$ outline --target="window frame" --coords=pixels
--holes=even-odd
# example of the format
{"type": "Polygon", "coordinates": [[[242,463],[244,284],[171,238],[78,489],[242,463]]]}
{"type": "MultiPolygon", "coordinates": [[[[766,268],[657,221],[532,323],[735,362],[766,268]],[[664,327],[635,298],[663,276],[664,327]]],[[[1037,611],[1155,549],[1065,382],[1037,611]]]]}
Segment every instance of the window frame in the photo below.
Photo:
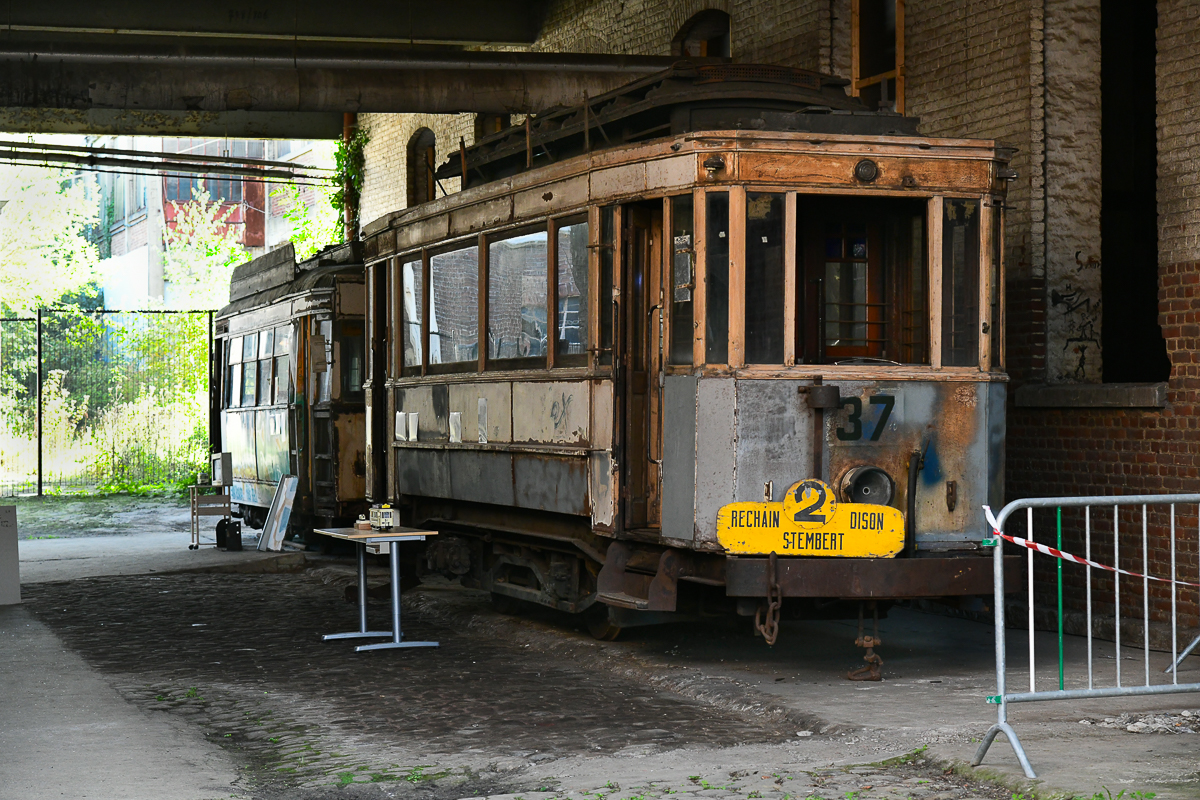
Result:
{"type": "Polygon", "coordinates": [[[905,71],[904,38],[905,0],[892,0],[895,4],[895,63],[893,69],[884,72],[866,76],[860,74],[861,32],[861,0],[851,0],[851,95],[859,98],[863,89],[878,84],[885,79],[893,81],[894,90],[893,94],[895,111],[900,114],[905,114],[905,71]]]}
{"type": "Polygon", "coordinates": [[[579,367],[586,367],[589,363],[589,351],[592,346],[592,328],[595,324],[590,315],[592,306],[591,299],[593,293],[591,261],[592,243],[591,217],[587,211],[547,219],[548,241],[548,259],[547,326],[548,330],[547,365],[548,369],[579,367]],[[576,354],[557,354],[558,308],[558,271],[560,266],[558,255],[558,235],[561,228],[579,225],[587,225],[588,242],[585,249],[587,261],[586,270],[589,282],[585,294],[581,295],[580,309],[588,312],[588,325],[584,341],[584,352],[576,354]]]}
{"type": "Polygon", "coordinates": [[[426,281],[423,301],[422,340],[424,348],[423,357],[423,375],[450,374],[482,371],[486,354],[485,348],[479,347],[486,324],[487,255],[485,234],[481,233],[475,236],[460,238],[434,248],[423,249],[423,275],[426,281]],[[477,253],[476,276],[477,306],[476,311],[477,359],[470,360],[433,363],[430,359],[431,320],[430,313],[434,293],[432,261],[439,255],[468,249],[475,246],[477,253]]]}
{"type": "Polygon", "coordinates": [[[544,264],[546,272],[546,301],[544,307],[547,342],[544,353],[540,356],[524,356],[505,358],[493,358],[487,355],[487,347],[481,348],[481,358],[480,371],[519,371],[552,369],[554,365],[551,334],[554,329],[552,307],[555,299],[556,227],[552,218],[490,232],[480,237],[484,244],[481,248],[481,273],[487,272],[480,282],[480,341],[486,341],[490,336],[490,325],[491,297],[490,286],[491,270],[490,257],[492,244],[523,236],[540,233],[546,233],[546,258],[544,264]]]}

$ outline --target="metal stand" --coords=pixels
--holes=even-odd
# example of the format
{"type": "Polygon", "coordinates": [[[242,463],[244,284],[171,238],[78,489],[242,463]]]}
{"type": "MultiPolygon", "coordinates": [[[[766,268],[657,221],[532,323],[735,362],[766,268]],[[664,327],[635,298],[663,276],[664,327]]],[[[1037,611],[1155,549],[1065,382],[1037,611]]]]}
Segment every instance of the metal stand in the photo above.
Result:
{"type": "Polygon", "coordinates": [[[210,543],[201,542],[200,517],[216,516],[228,521],[232,521],[231,510],[231,498],[226,488],[220,484],[189,485],[190,531],[189,550],[198,550],[200,546],[210,543]],[[208,494],[205,490],[217,489],[217,494],[208,494]]]}
{"type": "MultiPolygon", "coordinates": [[[[384,631],[367,631],[367,595],[366,556],[366,543],[356,541],[358,561],[358,601],[360,626],[358,631],[323,635],[321,640],[326,641],[340,639],[382,637],[393,636],[392,632],[384,631]]],[[[394,545],[390,550],[394,553],[396,549],[394,545]]]]}
{"type": "Polygon", "coordinates": [[[1165,669],[1164,672],[1169,673],[1173,671],[1177,671],[1178,667],[1189,654],[1198,646],[1200,646],[1200,636],[1197,636],[1183,651],[1174,663],[1165,669]]]}
{"type": "MultiPolygon", "coordinates": [[[[389,549],[389,554],[391,577],[392,627],[391,642],[386,642],[356,646],[356,652],[385,649],[421,647],[438,647],[439,643],[435,641],[403,641],[403,636],[401,628],[401,604],[399,557],[399,548],[393,542],[389,549]]],[[[365,567],[363,567],[363,579],[360,583],[360,597],[363,601],[362,624],[365,629],[365,567]]],[[[360,550],[360,559],[363,559],[362,550],[360,550]]]]}
{"type": "MultiPolygon", "coordinates": [[[[972,766],[977,766],[981,764],[990,746],[998,734],[1003,732],[1012,746],[1027,778],[1037,778],[1036,774],[1033,769],[1014,729],[1005,721],[1001,721],[991,727],[978,749],[972,762],[972,766]]],[[[1000,714],[1006,716],[1003,705],[1000,714]]]]}

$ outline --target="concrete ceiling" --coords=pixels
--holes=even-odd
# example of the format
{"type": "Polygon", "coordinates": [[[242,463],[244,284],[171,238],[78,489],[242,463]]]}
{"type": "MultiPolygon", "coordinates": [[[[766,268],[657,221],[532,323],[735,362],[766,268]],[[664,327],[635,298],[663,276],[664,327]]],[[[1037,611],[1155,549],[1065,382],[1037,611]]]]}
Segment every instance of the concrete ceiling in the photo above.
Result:
{"type": "Polygon", "coordinates": [[[595,95],[671,64],[670,58],[498,51],[496,47],[528,45],[536,40],[547,0],[442,0],[422,3],[367,0],[347,6],[303,0],[257,2],[232,6],[200,3],[178,4],[132,0],[117,3],[68,1],[51,3],[9,3],[0,13],[0,130],[19,132],[64,132],[290,138],[333,138],[341,134],[344,112],[524,113],[580,101],[585,93],[595,95]]]}

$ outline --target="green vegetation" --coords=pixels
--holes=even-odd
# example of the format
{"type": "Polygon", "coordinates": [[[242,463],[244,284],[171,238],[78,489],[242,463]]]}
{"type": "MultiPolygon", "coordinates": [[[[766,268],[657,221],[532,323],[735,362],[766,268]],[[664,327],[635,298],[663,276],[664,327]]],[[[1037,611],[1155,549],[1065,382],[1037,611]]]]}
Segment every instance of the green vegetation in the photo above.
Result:
{"type": "Polygon", "coordinates": [[[345,219],[346,213],[349,209],[352,230],[357,231],[360,225],[359,211],[361,194],[365,177],[365,148],[370,139],[369,134],[365,129],[359,127],[349,141],[339,142],[335,155],[335,170],[333,181],[336,188],[330,197],[330,204],[338,213],[339,219],[345,219]]]}
{"type": "Polygon", "coordinates": [[[282,216],[291,226],[291,239],[297,260],[309,258],[330,243],[341,241],[344,232],[341,220],[332,209],[333,188],[324,186],[307,187],[317,195],[317,201],[311,208],[304,201],[300,187],[294,184],[285,184],[270,193],[271,198],[285,209],[282,216]]]}

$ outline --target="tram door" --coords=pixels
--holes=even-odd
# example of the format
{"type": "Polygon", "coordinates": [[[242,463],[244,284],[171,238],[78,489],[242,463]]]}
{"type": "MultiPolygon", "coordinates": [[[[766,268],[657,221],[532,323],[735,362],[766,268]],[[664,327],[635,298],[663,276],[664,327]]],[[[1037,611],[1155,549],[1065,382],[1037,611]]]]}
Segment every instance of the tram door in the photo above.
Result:
{"type": "Polygon", "coordinates": [[[624,227],[622,232],[623,266],[622,330],[624,342],[619,352],[625,377],[623,390],[624,486],[624,524],[626,529],[659,528],[660,436],[660,387],[658,378],[661,367],[660,329],[661,321],[660,289],[662,209],[627,206],[623,215],[624,227]]]}

